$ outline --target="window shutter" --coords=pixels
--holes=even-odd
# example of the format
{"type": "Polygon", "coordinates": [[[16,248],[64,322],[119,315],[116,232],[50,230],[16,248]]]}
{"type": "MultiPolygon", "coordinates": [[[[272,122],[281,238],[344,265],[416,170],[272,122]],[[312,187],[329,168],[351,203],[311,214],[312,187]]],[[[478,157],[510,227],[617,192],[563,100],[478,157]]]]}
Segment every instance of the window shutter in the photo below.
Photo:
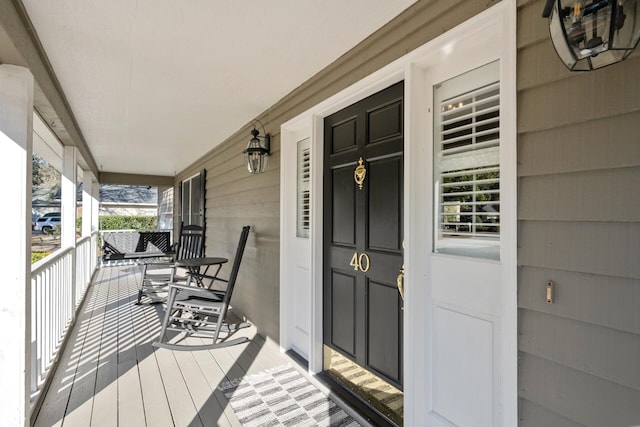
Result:
{"type": "Polygon", "coordinates": [[[199,193],[199,197],[196,202],[198,207],[197,212],[199,221],[199,225],[206,229],[206,169],[204,169],[200,172],[199,179],[199,186],[200,184],[199,193]]]}
{"type": "Polygon", "coordinates": [[[183,180],[181,186],[181,216],[180,221],[186,223],[190,223],[190,196],[191,190],[190,192],[191,180],[183,180]]]}
{"type": "Polygon", "coordinates": [[[297,216],[296,223],[297,227],[296,234],[299,237],[308,238],[310,227],[310,175],[311,171],[310,146],[310,139],[308,138],[299,142],[297,146],[297,216]]]}

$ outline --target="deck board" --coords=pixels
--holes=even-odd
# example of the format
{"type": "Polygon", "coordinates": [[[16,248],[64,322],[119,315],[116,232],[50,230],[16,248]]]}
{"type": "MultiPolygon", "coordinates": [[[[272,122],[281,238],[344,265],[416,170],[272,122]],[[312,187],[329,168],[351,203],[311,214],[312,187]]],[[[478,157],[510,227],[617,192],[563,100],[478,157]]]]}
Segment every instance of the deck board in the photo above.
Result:
{"type": "MultiPolygon", "coordinates": [[[[228,424],[222,407],[213,394],[213,390],[203,374],[203,371],[191,352],[176,352],[175,356],[180,368],[183,377],[187,385],[192,399],[198,411],[198,414],[203,425],[215,425],[228,424]]],[[[208,369],[211,364],[207,364],[204,369],[208,369]]]]}
{"type": "MultiPolygon", "coordinates": [[[[96,274],[60,362],[34,423],[36,427],[71,426],[241,426],[226,398],[217,387],[231,380],[290,362],[288,358],[279,352],[277,346],[258,335],[254,326],[238,331],[235,336],[249,336],[249,342],[226,348],[191,352],[182,352],[154,348],[151,343],[158,338],[163,308],[160,304],[135,305],[140,271],[135,265],[102,267],[96,274]]],[[[204,343],[201,338],[188,338],[195,343],[204,343]]]]}
{"type": "Polygon", "coordinates": [[[118,426],[137,426],[144,425],[146,421],[143,400],[138,364],[138,358],[133,308],[135,308],[133,294],[137,290],[135,276],[130,274],[119,278],[118,335],[118,359],[117,368],[118,376],[117,380],[118,386],[118,426]]]}
{"type": "MultiPolygon", "coordinates": [[[[104,334],[118,327],[119,297],[119,286],[108,286],[106,282],[99,284],[99,295],[107,302],[101,318],[97,318],[96,322],[102,322],[101,335],[100,340],[96,339],[95,350],[98,354],[98,358],[93,403],[93,410],[91,418],[91,426],[106,427],[118,426],[118,412],[110,409],[116,407],[118,402],[118,362],[117,341],[107,343],[108,336],[104,334]],[[115,306],[115,310],[109,312],[106,308],[115,306]]],[[[117,274],[113,279],[117,285],[119,278],[117,274]]],[[[67,422],[65,418],[65,426],[67,422]]]]}
{"type": "Polygon", "coordinates": [[[177,426],[202,426],[197,409],[191,397],[185,380],[181,373],[180,368],[173,351],[165,351],[159,350],[155,352],[168,399],[174,422],[177,426]]]}
{"type": "MultiPolygon", "coordinates": [[[[103,351],[102,346],[103,331],[106,330],[105,319],[107,313],[106,308],[110,305],[109,294],[111,287],[106,285],[107,281],[103,278],[94,289],[95,298],[90,317],[88,327],[78,353],[79,358],[63,423],[66,426],[90,426],[94,400],[86,397],[96,395],[97,376],[99,368],[100,354],[109,349],[108,345],[103,351]]],[[[114,389],[97,388],[98,403],[108,398],[114,389]]],[[[102,368],[102,376],[107,375],[102,368]]],[[[98,409],[103,408],[99,404],[98,409]]]]}
{"type": "MultiPolygon", "coordinates": [[[[139,306],[131,305],[135,344],[138,366],[139,379],[142,392],[142,405],[144,409],[146,425],[163,427],[174,425],[168,399],[164,389],[164,385],[154,349],[151,344],[153,338],[157,335],[159,322],[157,320],[160,315],[160,306],[153,307],[140,311],[139,306]]],[[[141,279],[139,273],[131,285],[130,292],[130,302],[137,302],[137,281],[141,279]]]]}
{"type": "MultiPolygon", "coordinates": [[[[224,414],[224,418],[220,417],[220,425],[238,426],[240,425],[235,417],[231,408],[227,403],[227,399],[224,395],[218,388],[221,384],[225,383],[229,380],[226,374],[219,365],[218,361],[212,352],[216,351],[220,355],[221,350],[211,350],[207,351],[202,351],[194,352],[193,355],[195,361],[201,369],[203,377],[207,382],[211,390],[211,395],[218,403],[224,414]]],[[[200,345],[204,342],[200,339],[200,345]]]]}

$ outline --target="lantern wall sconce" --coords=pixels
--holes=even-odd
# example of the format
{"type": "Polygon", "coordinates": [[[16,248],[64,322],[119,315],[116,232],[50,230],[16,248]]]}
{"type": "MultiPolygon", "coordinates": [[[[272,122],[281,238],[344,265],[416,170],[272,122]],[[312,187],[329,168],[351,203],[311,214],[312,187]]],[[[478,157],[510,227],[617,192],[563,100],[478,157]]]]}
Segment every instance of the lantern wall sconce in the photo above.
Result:
{"type": "Polygon", "coordinates": [[[260,124],[265,135],[261,136],[254,123],[253,129],[251,132],[252,137],[243,153],[245,155],[245,159],[248,171],[252,174],[256,174],[263,173],[266,169],[268,157],[270,156],[270,141],[271,137],[269,133],[266,133],[264,127],[260,121],[256,120],[256,122],[260,124]]]}
{"type": "Polygon", "coordinates": [[[594,0],[590,2],[582,0],[547,0],[542,16],[549,19],[550,36],[557,54],[568,69],[572,71],[591,71],[621,61],[628,57],[637,45],[640,38],[639,7],[639,0],[594,0]]]}

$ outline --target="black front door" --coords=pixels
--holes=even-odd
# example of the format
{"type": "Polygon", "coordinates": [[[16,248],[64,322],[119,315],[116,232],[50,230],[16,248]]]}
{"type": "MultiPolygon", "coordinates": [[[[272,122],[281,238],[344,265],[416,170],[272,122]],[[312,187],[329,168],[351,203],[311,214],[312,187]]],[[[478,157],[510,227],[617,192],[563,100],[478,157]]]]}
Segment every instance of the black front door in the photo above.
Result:
{"type": "Polygon", "coordinates": [[[324,266],[323,272],[324,324],[324,345],[402,390],[402,348],[403,344],[402,303],[396,280],[403,263],[402,247],[403,243],[402,221],[403,191],[403,99],[404,84],[400,82],[326,118],[324,124],[324,266]]]}

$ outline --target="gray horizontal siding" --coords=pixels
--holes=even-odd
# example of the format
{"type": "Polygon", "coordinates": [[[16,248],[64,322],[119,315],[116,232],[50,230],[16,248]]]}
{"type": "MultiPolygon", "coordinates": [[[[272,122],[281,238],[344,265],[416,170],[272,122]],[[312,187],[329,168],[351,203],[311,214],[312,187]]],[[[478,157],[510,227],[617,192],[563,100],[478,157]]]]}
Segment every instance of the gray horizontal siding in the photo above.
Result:
{"type": "MultiPolygon", "coordinates": [[[[637,279],[628,279],[571,271],[565,271],[527,266],[521,266],[519,272],[519,286],[518,303],[522,313],[533,311],[541,313],[546,313],[554,317],[561,317],[608,328],[628,332],[640,337],[640,287],[637,279]],[[546,291],[546,282],[551,279],[555,281],[555,299],[553,304],[547,304],[545,299],[546,291]]],[[[522,335],[523,340],[529,339],[526,335],[522,335]]]]}
{"type": "Polygon", "coordinates": [[[540,0],[517,0],[518,11],[517,18],[517,42],[520,49],[548,39],[549,35],[548,26],[540,24],[536,21],[541,20],[542,9],[540,0]]]}
{"type": "Polygon", "coordinates": [[[543,426],[548,427],[583,427],[584,425],[568,419],[524,398],[520,400],[519,410],[521,427],[539,427],[543,426]]]}
{"type": "MultiPolygon", "coordinates": [[[[640,391],[571,368],[521,351],[520,356],[520,378],[519,391],[522,398],[535,403],[541,407],[566,419],[586,426],[603,427],[626,427],[638,425],[640,417],[640,391]]],[[[540,420],[530,420],[530,425],[550,427],[555,425],[545,424],[540,420]]]]}
{"type": "Polygon", "coordinates": [[[637,51],[623,63],[590,73],[571,73],[561,64],[549,39],[547,21],[539,17],[545,2],[541,0],[518,1],[518,202],[519,412],[521,426],[621,426],[640,425],[640,234],[640,81],[640,55],[637,51]],[[545,291],[548,280],[555,282],[554,304],[546,304],[545,291]]]}
{"type": "MultiPolygon", "coordinates": [[[[518,132],[527,132],[546,129],[620,115],[635,111],[640,111],[640,81],[637,77],[640,73],[640,56],[635,56],[620,64],[599,70],[595,72],[574,74],[569,78],[555,81],[527,89],[518,89],[518,132]]],[[[535,70],[520,70],[520,72],[534,74],[535,70]]],[[[556,58],[548,58],[548,61],[560,61],[556,58]]]]}
{"type": "MultiPolygon", "coordinates": [[[[523,265],[584,273],[596,274],[633,279],[640,279],[640,223],[602,222],[583,222],[569,220],[565,221],[519,221],[519,264],[523,265]]],[[[520,193],[521,199],[527,197],[526,193],[520,193]]],[[[637,180],[640,184],[640,175],[637,180]]]]}
{"type": "Polygon", "coordinates": [[[638,128],[640,124],[640,110],[624,114],[551,129],[520,134],[518,140],[518,173],[520,177],[536,175],[553,174],[591,170],[640,166],[640,144],[638,144],[638,128]]]}
{"type": "Polygon", "coordinates": [[[518,350],[588,374],[598,378],[608,380],[640,392],[640,365],[636,356],[640,353],[640,341],[635,333],[625,332],[570,319],[553,316],[547,313],[523,310],[520,317],[520,327],[521,337],[518,350]]]}
{"type": "Polygon", "coordinates": [[[638,191],[638,184],[637,180],[640,175],[640,167],[623,168],[553,174],[521,178],[519,190],[523,194],[527,194],[528,198],[522,198],[518,212],[519,219],[524,220],[603,222],[636,222],[640,216],[640,204],[635,201],[638,191]]]}

